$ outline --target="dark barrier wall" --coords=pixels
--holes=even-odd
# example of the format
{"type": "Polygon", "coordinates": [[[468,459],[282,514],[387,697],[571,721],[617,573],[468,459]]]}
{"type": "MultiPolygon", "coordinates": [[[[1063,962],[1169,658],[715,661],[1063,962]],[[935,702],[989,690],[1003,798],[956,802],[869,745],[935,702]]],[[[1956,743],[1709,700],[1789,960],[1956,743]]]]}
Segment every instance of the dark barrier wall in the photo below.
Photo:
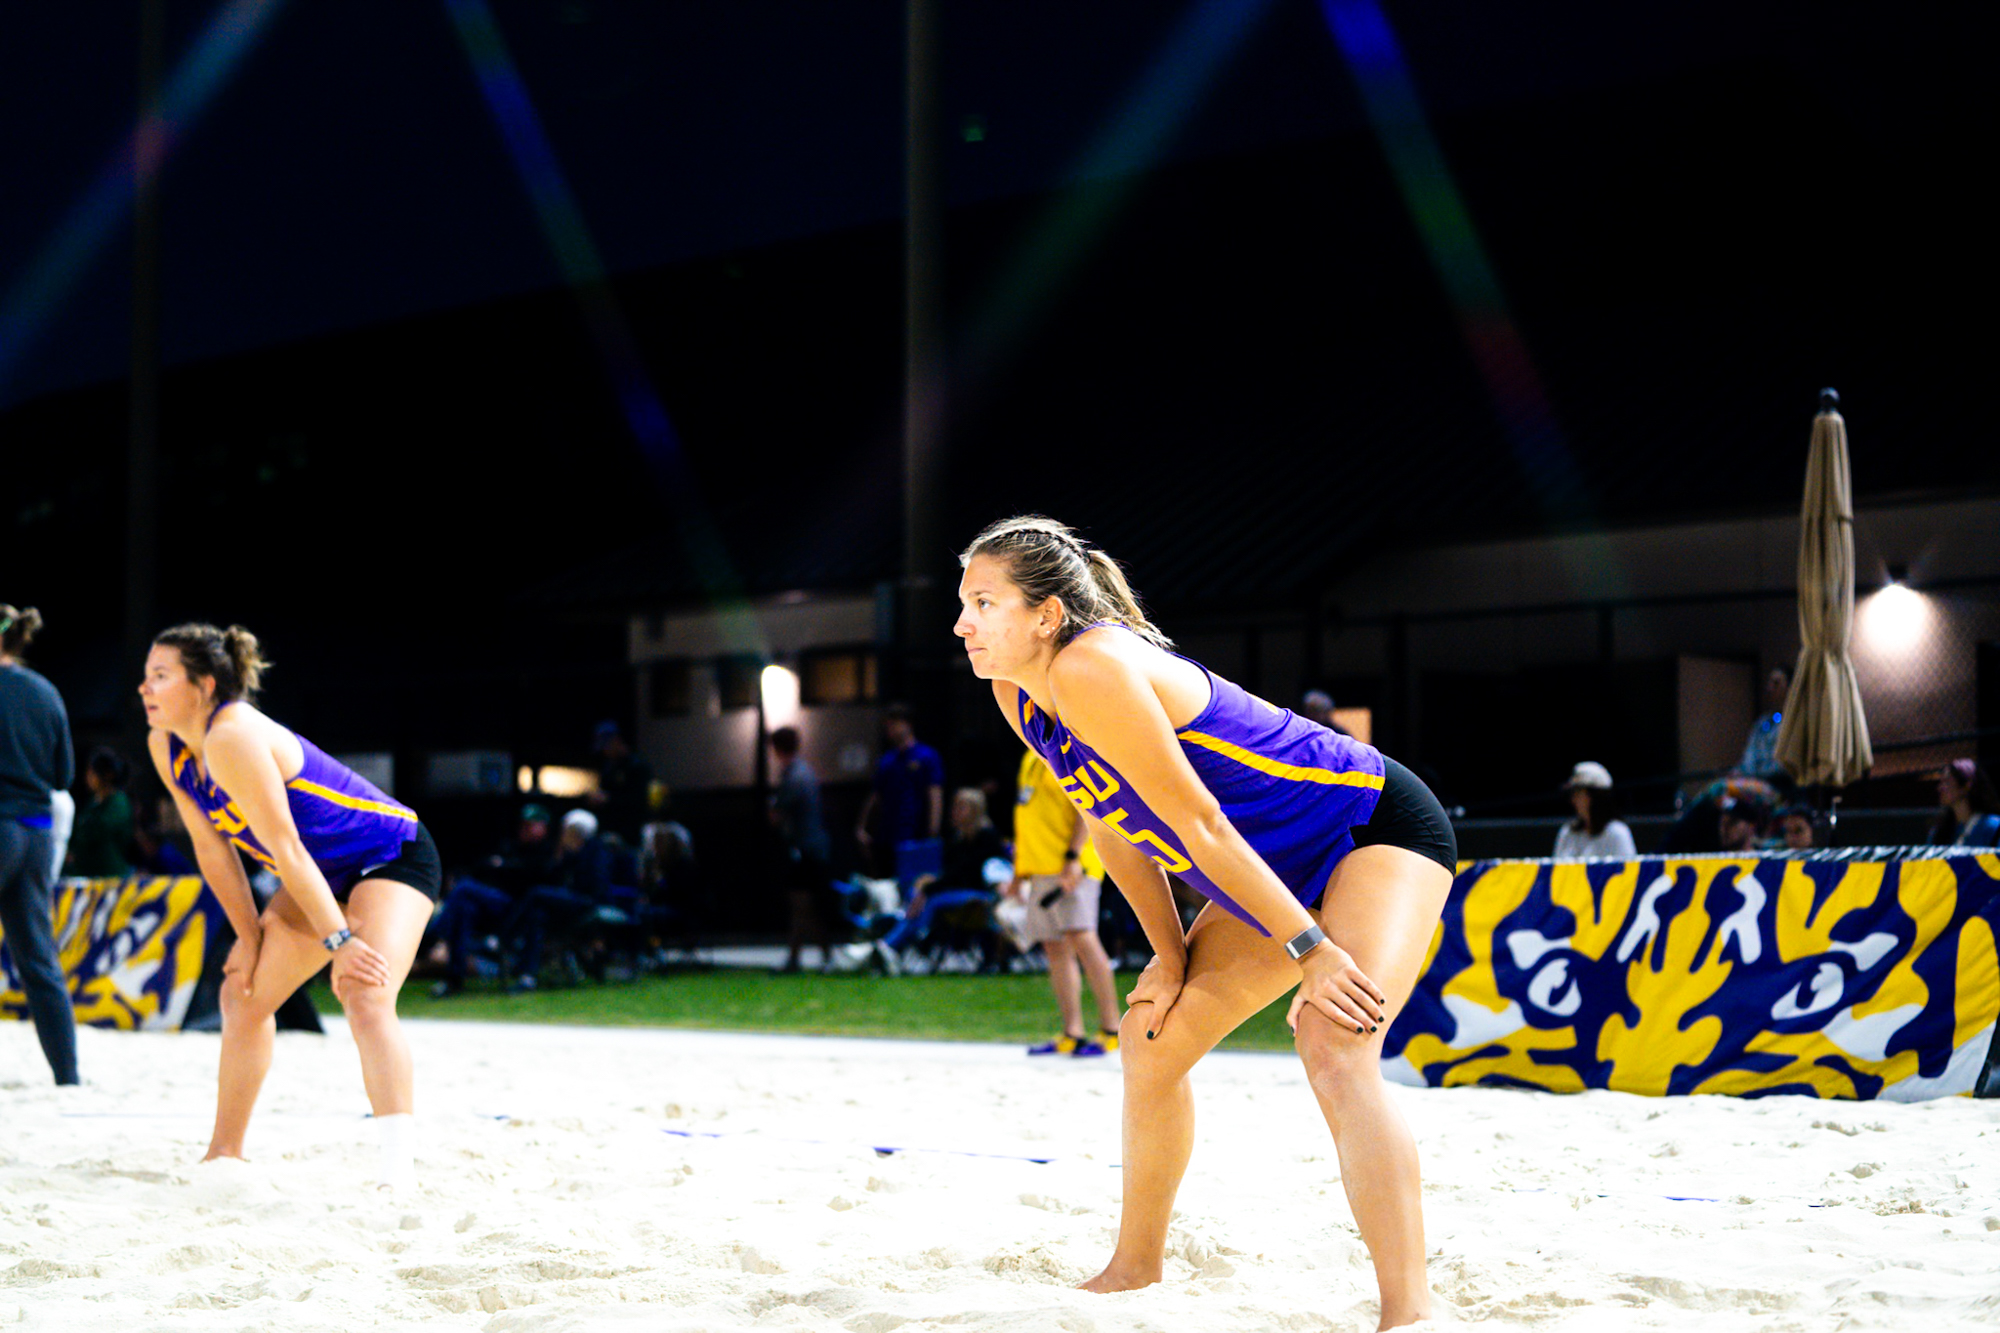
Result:
{"type": "MultiPolygon", "coordinates": [[[[228,940],[226,919],[198,876],[63,881],[57,888],[54,915],[59,953],[69,980],[78,1022],[125,1029],[178,1030],[204,1017],[193,1010],[213,1007],[212,986],[203,1005],[195,1003],[211,942],[228,940]]],[[[0,965],[0,1018],[26,1019],[28,1010],[10,957],[0,965]]]]}
{"type": "Polygon", "coordinates": [[[1385,1074],[1415,1085],[1504,1084],[1558,1091],[1606,1088],[1651,1095],[1792,1093],[1831,1098],[1917,1100],[1978,1091],[1994,1050],[2000,983],[1995,937],[2000,920],[2000,856],[1882,848],[1750,857],[1704,856],[1592,862],[1486,861],[1462,864],[1415,993],[1387,1036],[1385,1074]]]}

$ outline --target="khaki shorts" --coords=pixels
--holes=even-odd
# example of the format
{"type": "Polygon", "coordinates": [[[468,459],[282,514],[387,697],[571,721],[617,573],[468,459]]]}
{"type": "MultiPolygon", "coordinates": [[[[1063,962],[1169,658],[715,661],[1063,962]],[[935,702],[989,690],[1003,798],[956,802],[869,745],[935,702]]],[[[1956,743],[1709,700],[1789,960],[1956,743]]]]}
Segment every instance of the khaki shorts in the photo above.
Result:
{"type": "Polygon", "coordinates": [[[1024,932],[1033,942],[1042,943],[1066,933],[1095,929],[1098,923],[1101,883],[1100,879],[1083,876],[1072,891],[1062,894],[1047,908],[1038,905],[1043,898],[1060,887],[1060,875],[1035,875],[1028,877],[1028,913],[1024,932]]]}

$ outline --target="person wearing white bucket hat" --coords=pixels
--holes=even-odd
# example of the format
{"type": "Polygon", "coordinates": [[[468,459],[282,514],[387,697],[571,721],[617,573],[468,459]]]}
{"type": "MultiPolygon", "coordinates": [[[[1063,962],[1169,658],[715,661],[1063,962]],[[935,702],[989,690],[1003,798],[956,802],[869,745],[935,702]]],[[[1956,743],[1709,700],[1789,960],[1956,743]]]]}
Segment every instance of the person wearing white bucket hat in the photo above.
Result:
{"type": "Polygon", "coordinates": [[[1608,858],[1631,858],[1636,856],[1636,846],[1630,827],[1616,817],[1617,810],[1611,774],[1603,765],[1592,761],[1583,761],[1576,764],[1564,788],[1569,794],[1575,816],[1559,829],[1553,855],[1557,859],[1608,858]]]}

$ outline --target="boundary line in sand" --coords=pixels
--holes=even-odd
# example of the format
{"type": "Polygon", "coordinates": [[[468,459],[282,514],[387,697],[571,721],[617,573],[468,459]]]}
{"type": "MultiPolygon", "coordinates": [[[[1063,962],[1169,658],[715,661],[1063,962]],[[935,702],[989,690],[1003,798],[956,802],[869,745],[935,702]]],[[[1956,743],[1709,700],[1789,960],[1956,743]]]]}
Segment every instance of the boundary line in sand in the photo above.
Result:
{"type": "MultiPolygon", "coordinates": [[[[1039,1157],[948,1148],[890,1146],[749,1133],[739,1133],[663,1128],[661,1133],[688,1139],[758,1139],[762,1141],[853,1149],[864,1147],[882,1157],[906,1153],[923,1153],[1026,1162],[1039,1165],[1078,1160],[1058,1157],[1039,1157]]],[[[1602,1199],[1621,1198],[1655,1199],[1678,1202],[1725,1203],[1720,1197],[1661,1194],[1642,1191],[1588,1191],[1589,1196],[1602,1199]]],[[[1815,1208],[1834,1206],[1821,1202],[1810,1202],[1798,1196],[1766,1196],[1763,1200],[1774,1201],[1782,1197],[1783,1201],[1815,1208]]],[[[1552,1187],[1511,1187],[1514,1193],[1546,1193],[1568,1195],[1573,1191],[1552,1187]]],[[[1122,1169],[1122,1162],[1105,1164],[1112,1169],[1122,1169]]]]}
{"type": "MultiPolygon", "coordinates": [[[[662,1128],[662,1134],[687,1139],[757,1139],[768,1142],[852,1149],[865,1148],[882,1158],[910,1152],[1048,1165],[1077,1159],[934,1147],[886,1145],[770,1135],[662,1128]]],[[[208,1118],[197,1113],[147,1112],[62,1112],[60,1118],[159,1120],[208,1118]]],[[[1598,1191],[1581,1192],[1598,1199],[1631,1198],[1718,1204],[1727,1200],[1713,1196],[1658,1194],[1641,1191],[1598,1191]]],[[[369,1113],[352,1117],[330,1113],[268,1112],[267,1117],[307,1120],[366,1120],[373,1118],[369,1113]]],[[[1569,1195],[1574,1192],[1556,1187],[1516,1187],[1511,1187],[1514,1193],[1543,1193],[1569,1195]]],[[[1783,1201],[1810,1208],[1825,1208],[1839,1205],[1783,1195],[1783,1201]]],[[[473,1113],[467,1118],[500,1122],[517,1119],[508,1114],[473,1113]]],[[[1104,1164],[1110,1169],[1122,1170],[1122,1162],[1104,1164]]],[[[1766,1196],[1764,1201],[1777,1201],[1779,1196],[1766,1196]]]]}

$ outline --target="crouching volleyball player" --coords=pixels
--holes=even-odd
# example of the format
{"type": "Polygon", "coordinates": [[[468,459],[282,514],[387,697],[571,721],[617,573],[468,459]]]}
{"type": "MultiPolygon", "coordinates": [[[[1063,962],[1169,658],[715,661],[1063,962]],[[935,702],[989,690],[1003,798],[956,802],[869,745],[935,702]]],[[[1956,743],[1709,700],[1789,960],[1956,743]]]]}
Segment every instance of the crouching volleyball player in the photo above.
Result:
{"type": "Polygon", "coordinates": [[[251,705],[264,664],[255,637],[242,628],[192,624],[166,630],[153,641],[139,689],[150,722],[150,754],[190,833],[203,877],[236,930],[219,997],[223,1023],[216,1118],[205,1160],[242,1157],[248,1123],[272,1058],[276,1009],[321,968],[331,966],[332,990],[346,1012],[381,1139],[380,1184],[394,1190],[412,1185],[412,1060],[397,1018],[396,1002],[441,889],[440,859],[434,842],[414,813],[251,705]],[[238,851],[279,876],[282,886],[260,915],[238,851]]]}
{"type": "Polygon", "coordinates": [[[1378,1278],[1382,1328],[1412,1323],[1429,1315],[1417,1145],[1383,1085],[1379,1064],[1384,1032],[1413,987],[1448,894],[1456,858],[1454,832],[1436,798],[1409,770],[1366,745],[1267,703],[1183,656],[1146,620],[1116,563],[1057,522],[1033,516],[994,524],[964,552],[957,633],[1013,729],[1047,762],[1089,823],[1093,845],[1133,907],[1155,954],[1130,996],[1119,1043],[1124,1076],[1122,1217],[1114,1255],[1087,1290],[1120,1291],[1160,1281],[1173,1202],[1194,1145],[1194,1107],[1187,1073],[1231,1030],[1297,986],[1288,1015],[1309,1080],[1336,1143],[1342,1184],[1378,1278]],[[1173,873],[1211,899],[1184,934],[1166,876],[1173,873]]]}

